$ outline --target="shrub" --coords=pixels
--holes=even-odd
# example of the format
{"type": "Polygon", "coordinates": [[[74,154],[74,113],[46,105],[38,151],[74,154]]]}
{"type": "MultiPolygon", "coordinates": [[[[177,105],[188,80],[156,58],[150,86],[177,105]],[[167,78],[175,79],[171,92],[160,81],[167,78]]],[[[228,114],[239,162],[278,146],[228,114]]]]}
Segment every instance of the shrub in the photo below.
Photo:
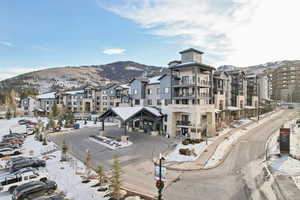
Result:
{"type": "Polygon", "coordinates": [[[186,139],[182,141],[182,142],[183,145],[187,145],[191,142],[187,139],[186,139]]]}
{"type": "Polygon", "coordinates": [[[190,156],[191,154],[191,150],[187,148],[181,148],[180,150],[179,148],[179,153],[183,155],[190,156]]]}

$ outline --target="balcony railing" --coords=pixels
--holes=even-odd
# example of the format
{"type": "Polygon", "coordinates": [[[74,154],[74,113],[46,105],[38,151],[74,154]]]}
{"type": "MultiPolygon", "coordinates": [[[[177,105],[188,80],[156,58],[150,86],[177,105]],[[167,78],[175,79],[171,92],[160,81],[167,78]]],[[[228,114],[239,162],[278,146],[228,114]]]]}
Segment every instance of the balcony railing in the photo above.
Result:
{"type": "Polygon", "coordinates": [[[197,84],[193,81],[189,80],[174,80],[173,85],[176,86],[191,86],[197,84]]]}
{"type": "Polygon", "coordinates": [[[195,98],[195,94],[191,93],[183,94],[176,94],[175,92],[174,97],[175,98],[181,99],[188,98],[195,98]]]}
{"type": "Polygon", "coordinates": [[[177,122],[176,120],[176,125],[187,126],[191,126],[191,124],[192,126],[191,121],[185,120],[178,120],[177,122]]]}

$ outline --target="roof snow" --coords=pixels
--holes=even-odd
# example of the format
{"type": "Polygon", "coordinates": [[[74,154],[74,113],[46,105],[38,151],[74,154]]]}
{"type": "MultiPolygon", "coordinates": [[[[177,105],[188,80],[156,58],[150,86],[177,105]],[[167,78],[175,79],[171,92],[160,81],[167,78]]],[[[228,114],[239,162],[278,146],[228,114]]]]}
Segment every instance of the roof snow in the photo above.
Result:
{"type": "Polygon", "coordinates": [[[129,119],[129,118],[133,116],[137,113],[144,109],[148,110],[150,112],[154,115],[160,118],[161,114],[157,109],[150,107],[146,107],[142,106],[140,107],[117,107],[111,108],[115,113],[125,121],[129,119]]]}
{"type": "Polygon", "coordinates": [[[119,86],[126,89],[129,89],[131,87],[127,84],[123,84],[119,86]]]}
{"type": "Polygon", "coordinates": [[[69,94],[74,95],[80,93],[84,93],[84,90],[78,90],[74,91],[66,91],[65,94],[69,94]]]}
{"type": "Polygon", "coordinates": [[[49,99],[53,98],[54,100],[55,96],[55,93],[57,92],[53,92],[49,93],[45,93],[37,96],[37,99],[49,99]]]}
{"type": "Polygon", "coordinates": [[[160,83],[159,79],[163,76],[161,75],[159,76],[157,76],[150,78],[148,83],[151,84],[156,84],[160,83]]]}

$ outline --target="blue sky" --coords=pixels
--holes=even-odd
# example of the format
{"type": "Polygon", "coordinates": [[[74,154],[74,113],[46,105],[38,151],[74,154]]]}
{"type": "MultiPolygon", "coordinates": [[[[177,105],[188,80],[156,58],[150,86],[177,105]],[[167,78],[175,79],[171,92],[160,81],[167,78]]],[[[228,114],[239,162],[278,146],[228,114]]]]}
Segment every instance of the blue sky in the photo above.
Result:
{"type": "Polygon", "coordinates": [[[189,47],[193,47],[205,52],[204,62],[216,66],[223,64],[233,64],[239,66],[246,66],[284,59],[300,59],[296,49],[300,46],[298,37],[300,33],[299,29],[296,25],[300,15],[297,9],[300,5],[298,0],[240,0],[109,0],[28,0],[24,1],[16,0],[1,0],[0,8],[0,80],[22,73],[38,69],[70,65],[75,66],[97,64],[103,64],[121,60],[130,60],[150,65],[166,66],[169,61],[179,58],[179,51],[189,47]]]}

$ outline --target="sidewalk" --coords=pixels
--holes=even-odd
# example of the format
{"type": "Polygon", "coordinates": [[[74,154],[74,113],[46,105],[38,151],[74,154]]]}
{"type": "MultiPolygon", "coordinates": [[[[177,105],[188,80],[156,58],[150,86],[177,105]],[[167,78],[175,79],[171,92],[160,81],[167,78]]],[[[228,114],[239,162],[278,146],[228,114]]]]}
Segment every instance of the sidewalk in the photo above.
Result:
{"type": "MultiPolygon", "coordinates": [[[[237,128],[234,128],[227,133],[223,135],[218,137],[214,142],[210,144],[197,160],[190,162],[184,162],[180,163],[178,162],[174,162],[166,163],[165,166],[170,170],[185,171],[202,170],[206,170],[214,168],[220,165],[225,160],[232,148],[234,144],[229,146],[226,150],[225,156],[223,159],[219,160],[217,164],[213,166],[208,168],[206,167],[205,166],[215,153],[219,145],[229,137],[234,134],[240,131],[244,131],[248,128],[252,128],[256,127],[265,121],[268,117],[277,115],[283,110],[278,110],[278,111],[266,114],[266,115],[262,117],[259,123],[255,121],[252,122],[241,126],[237,128]]],[[[239,140],[238,138],[237,141],[239,140]]]]}

